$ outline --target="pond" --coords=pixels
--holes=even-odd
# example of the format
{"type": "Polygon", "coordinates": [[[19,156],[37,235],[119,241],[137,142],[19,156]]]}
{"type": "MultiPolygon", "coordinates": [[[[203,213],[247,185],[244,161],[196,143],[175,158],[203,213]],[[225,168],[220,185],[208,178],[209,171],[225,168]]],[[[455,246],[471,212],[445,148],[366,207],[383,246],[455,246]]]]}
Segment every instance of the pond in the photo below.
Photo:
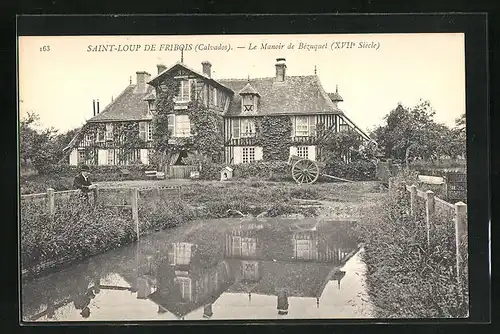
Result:
{"type": "Polygon", "coordinates": [[[365,267],[360,258],[362,252],[353,232],[354,221],[324,221],[318,218],[306,220],[276,219],[247,219],[243,218],[197,221],[178,228],[157,232],[144,237],[137,243],[96,256],[75,265],[22,284],[22,320],[28,322],[67,321],[138,321],[266,319],[344,318],[370,318],[372,311],[364,286],[365,267]]]}

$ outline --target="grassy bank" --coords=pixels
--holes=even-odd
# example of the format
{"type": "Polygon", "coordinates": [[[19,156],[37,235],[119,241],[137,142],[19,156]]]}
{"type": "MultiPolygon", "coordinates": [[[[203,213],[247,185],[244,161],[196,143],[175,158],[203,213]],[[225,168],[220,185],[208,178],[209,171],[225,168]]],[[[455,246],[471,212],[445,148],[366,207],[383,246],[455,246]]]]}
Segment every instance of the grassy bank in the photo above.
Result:
{"type": "MultiPolygon", "coordinates": [[[[320,214],[318,206],[308,205],[306,200],[345,201],[360,202],[360,194],[376,188],[376,183],[358,183],[348,184],[336,183],[305,185],[299,186],[293,183],[253,181],[236,182],[189,182],[182,186],[182,197],[180,201],[172,197],[149,198],[145,196],[140,196],[139,207],[140,233],[146,234],[152,231],[178,226],[196,219],[224,218],[238,215],[228,210],[237,210],[246,215],[256,216],[264,211],[269,217],[288,216],[308,217],[320,214]]],[[[43,202],[23,201],[21,207],[21,252],[22,268],[35,273],[88,257],[131,242],[136,239],[135,227],[129,210],[104,207],[101,203],[94,208],[83,202],[80,198],[75,197],[67,200],[56,200],[56,214],[52,219],[46,212],[46,206],[43,202]]]]}
{"type": "MultiPolygon", "coordinates": [[[[457,285],[455,270],[455,236],[452,213],[436,211],[436,227],[431,234],[431,245],[427,247],[425,215],[424,203],[419,203],[416,216],[410,216],[407,192],[402,188],[400,179],[396,184],[397,190],[389,192],[381,205],[364,224],[360,225],[360,235],[366,244],[363,259],[367,266],[367,281],[370,298],[377,310],[377,317],[388,318],[398,318],[443,317],[447,318],[466,317],[468,313],[468,293],[466,287],[457,285]]],[[[466,282],[467,273],[464,267],[465,273],[462,279],[466,282]]]]}

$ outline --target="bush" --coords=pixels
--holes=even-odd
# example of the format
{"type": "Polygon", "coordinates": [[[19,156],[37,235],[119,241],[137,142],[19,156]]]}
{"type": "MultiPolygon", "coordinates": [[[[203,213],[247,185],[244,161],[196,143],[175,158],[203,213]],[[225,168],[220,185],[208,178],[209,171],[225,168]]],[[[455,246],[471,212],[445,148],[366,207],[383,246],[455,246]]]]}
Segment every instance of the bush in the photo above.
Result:
{"type": "Polygon", "coordinates": [[[330,175],[337,177],[343,178],[354,181],[370,181],[375,180],[376,168],[375,164],[369,161],[363,160],[359,160],[348,163],[340,160],[331,160],[326,163],[324,173],[330,175]]]}
{"type": "Polygon", "coordinates": [[[80,196],[73,196],[67,200],[56,201],[56,213],[52,220],[46,211],[46,205],[44,201],[30,200],[24,200],[21,206],[21,262],[23,268],[28,268],[41,263],[71,259],[81,259],[124,244],[133,240],[135,236],[134,230],[130,215],[104,206],[91,207],[80,196]]]}
{"type": "MultiPolygon", "coordinates": [[[[405,317],[409,318],[466,317],[468,313],[468,294],[467,285],[458,286],[455,273],[455,258],[454,231],[451,213],[436,211],[436,227],[431,234],[431,245],[427,248],[427,236],[423,201],[418,202],[417,212],[413,217],[409,213],[408,195],[400,179],[395,179],[395,190],[389,192],[381,207],[363,224],[359,224],[359,232],[366,243],[363,260],[367,265],[367,276],[368,292],[373,303],[378,311],[377,317],[405,317]]],[[[461,279],[467,282],[467,270],[461,279]]]]}
{"type": "Polygon", "coordinates": [[[234,165],[234,176],[237,178],[247,179],[252,178],[256,178],[261,180],[274,181],[287,181],[292,180],[290,169],[290,166],[284,161],[257,161],[249,163],[234,165]]]}

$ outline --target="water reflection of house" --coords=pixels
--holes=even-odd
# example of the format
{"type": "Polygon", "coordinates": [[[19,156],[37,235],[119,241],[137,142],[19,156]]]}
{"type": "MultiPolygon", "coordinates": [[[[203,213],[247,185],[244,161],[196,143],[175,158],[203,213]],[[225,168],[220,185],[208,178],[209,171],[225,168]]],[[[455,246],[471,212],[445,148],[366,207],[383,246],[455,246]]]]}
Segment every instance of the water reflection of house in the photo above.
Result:
{"type": "Polygon", "coordinates": [[[296,297],[315,298],[319,308],[319,299],[327,283],[331,280],[337,280],[339,284],[345,273],[338,270],[348,253],[355,249],[355,244],[347,237],[345,224],[327,225],[314,222],[303,221],[299,223],[277,225],[263,224],[259,228],[244,226],[236,227],[226,234],[225,245],[225,256],[229,267],[231,279],[236,282],[229,288],[228,292],[248,293],[250,301],[253,293],[277,296],[277,308],[279,314],[286,314],[288,309],[288,297],[296,297]]]}
{"type": "Polygon", "coordinates": [[[232,284],[227,263],[223,261],[211,261],[206,259],[198,250],[197,245],[190,243],[182,242],[172,244],[169,249],[169,256],[168,261],[164,261],[158,266],[157,281],[157,289],[147,297],[159,306],[159,312],[169,311],[180,318],[198,309],[203,308],[205,317],[211,317],[212,313],[211,307],[213,302],[232,284]]]}

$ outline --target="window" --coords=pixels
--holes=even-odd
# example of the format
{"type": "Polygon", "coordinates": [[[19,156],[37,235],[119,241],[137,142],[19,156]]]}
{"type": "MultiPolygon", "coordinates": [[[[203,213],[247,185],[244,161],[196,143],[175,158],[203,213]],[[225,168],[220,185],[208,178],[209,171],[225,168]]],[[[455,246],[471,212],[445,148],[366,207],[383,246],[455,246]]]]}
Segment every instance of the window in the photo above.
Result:
{"type": "Polygon", "coordinates": [[[83,150],[78,150],[78,163],[85,163],[86,161],[85,151],[83,150]]]}
{"type": "Polygon", "coordinates": [[[296,246],[296,255],[297,259],[311,259],[312,251],[312,241],[310,240],[295,240],[296,246]]]}
{"type": "Polygon", "coordinates": [[[247,163],[255,161],[255,148],[253,147],[243,147],[242,150],[242,161],[243,163],[247,163]]]}
{"type": "Polygon", "coordinates": [[[176,279],[179,285],[181,297],[184,300],[190,301],[191,299],[191,279],[187,277],[177,277],[176,279]]]}
{"type": "Polygon", "coordinates": [[[253,137],[255,134],[255,124],[253,120],[251,119],[242,119],[241,122],[241,136],[244,137],[253,137]]]}
{"type": "Polygon", "coordinates": [[[232,239],[233,243],[232,244],[232,252],[233,256],[240,256],[241,254],[241,237],[237,236],[233,236],[232,239]]]}
{"type": "Polygon", "coordinates": [[[254,109],[254,100],[252,95],[244,95],[242,98],[243,107],[243,111],[253,111],[254,109]]]}
{"type": "Polygon", "coordinates": [[[309,134],[309,125],[308,121],[309,121],[307,116],[299,116],[297,117],[296,118],[296,128],[295,135],[298,136],[308,136],[309,134]]]}
{"type": "Polygon", "coordinates": [[[175,133],[177,137],[186,137],[190,136],[190,123],[189,116],[187,115],[176,115],[175,118],[175,133]]]}
{"type": "Polygon", "coordinates": [[[174,114],[170,114],[167,116],[168,130],[171,136],[175,136],[175,116],[174,114]]]}
{"type": "Polygon", "coordinates": [[[256,280],[257,278],[257,263],[255,262],[248,262],[244,261],[243,263],[242,261],[242,273],[243,279],[248,280],[256,280]]]}
{"type": "Polygon", "coordinates": [[[142,140],[146,141],[147,131],[147,123],[145,122],[139,122],[139,138],[142,140]]]}
{"type": "Polygon", "coordinates": [[[191,247],[192,245],[188,243],[176,243],[174,244],[173,245],[174,249],[173,250],[173,259],[172,264],[177,265],[187,265],[190,263],[191,257],[191,247]]]}
{"type": "Polygon", "coordinates": [[[87,135],[86,133],[85,140],[88,142],[92,142],[93,140],[93,133],[88,133],[87,135]]]}
{"type": "Polygon", "coordinates": [[[105,138],[105,131],[104,133],[103,129],[98,129],[97,132],[97,142],[104,142],[105,138]]]}
{"type": "Polygon", "coordinates": [[[308,157],[308,146],[300,146],[298,147],[297,148],[297,156],[303,158],[307,159],[308,157]]]}
{"type": "Polygon", "coordinates": [[[107,164],[110,165],[114,165],[115,161],[114,156],[114,151],[113,149],[109,149],[108,151],[107,149],[107,164]]]}
{"type": "Polygon", "coordinates": [[[106,126],[106,140],[108,141],[112,141],[113,139],[113,124],[109,123],[107,123],[106,126]]]}
{"type": "Polygon", "coordinates": [[[148,100],[148,103],[149,111],[153,112],[154,110],[155,112],[155,101],[153,100],[148,100]]]}
{"type": "Polygon", "coordinates": [[[256,251],[256,242],[254,238],[242,238],[241,241],[241,251],[243,256],[254,256],[256,251]]]}
{"type": "Polygon", "coordinates": [[[180,89],[179,93],[178,100],[179,101],[183,102],[190,101],[190,87],[191,89],[190,81],[188,80],[181,80],[180,83],[180,89]]]}
{"type": "Polygon", "coordinates": [[[232,124],[233,126],[232,137],[236,139],[239,138],[240,138],[240,120],[238,119],[233,119],[232,124]]]}

